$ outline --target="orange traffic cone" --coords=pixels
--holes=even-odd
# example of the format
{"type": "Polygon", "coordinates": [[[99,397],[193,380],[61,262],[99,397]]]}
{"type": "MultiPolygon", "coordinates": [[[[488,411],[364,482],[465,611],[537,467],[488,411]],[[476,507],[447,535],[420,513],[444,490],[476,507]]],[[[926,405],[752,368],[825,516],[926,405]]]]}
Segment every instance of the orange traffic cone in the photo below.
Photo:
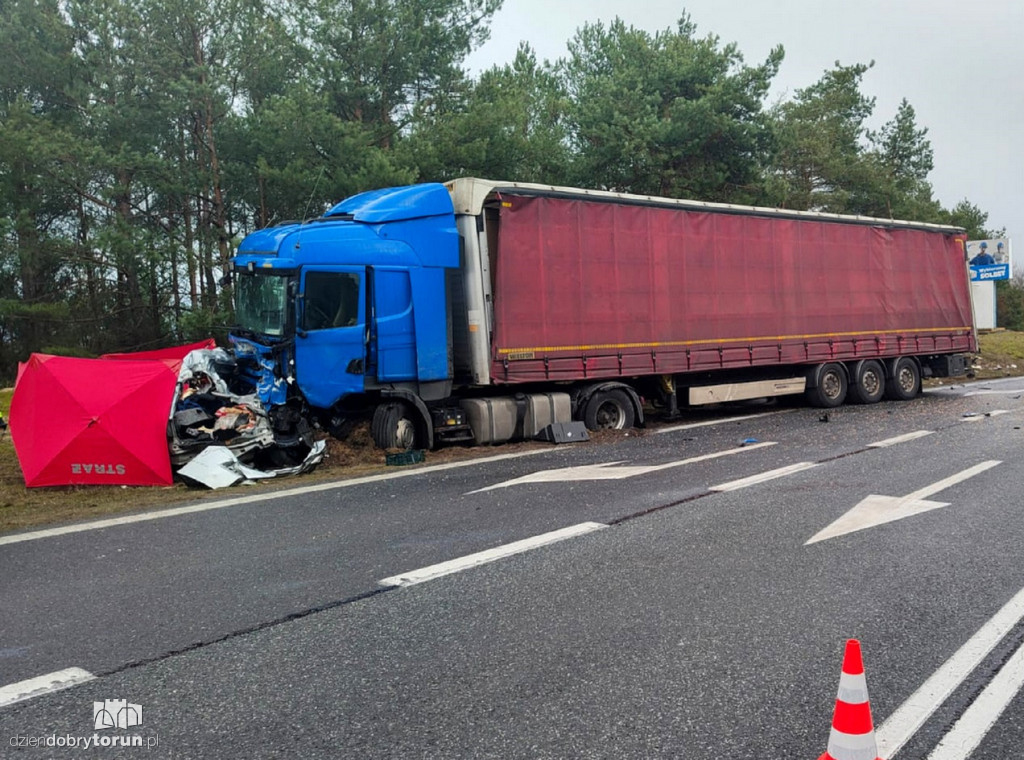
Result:
{"type": "Polygon", "coordinates": [[[862,660],[860,642],[851,638],[846,645],[831,731],[826,752],[818,760],[878,760],[877,747],[869,704],[866,681],[862,660]]]}

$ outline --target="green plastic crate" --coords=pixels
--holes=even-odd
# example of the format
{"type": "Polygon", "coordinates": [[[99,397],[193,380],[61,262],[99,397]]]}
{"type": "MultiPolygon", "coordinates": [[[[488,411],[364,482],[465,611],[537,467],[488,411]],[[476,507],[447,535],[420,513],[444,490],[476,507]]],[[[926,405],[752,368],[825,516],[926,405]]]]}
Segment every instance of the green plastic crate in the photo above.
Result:
{"type": "Polygon", "coordinates": [[[425,461],[425,454],[423,450],[412,450],[398,453],[390,453],[386,455],[386,464],[389,466],[401,466],[421,463],[425,461]]]}

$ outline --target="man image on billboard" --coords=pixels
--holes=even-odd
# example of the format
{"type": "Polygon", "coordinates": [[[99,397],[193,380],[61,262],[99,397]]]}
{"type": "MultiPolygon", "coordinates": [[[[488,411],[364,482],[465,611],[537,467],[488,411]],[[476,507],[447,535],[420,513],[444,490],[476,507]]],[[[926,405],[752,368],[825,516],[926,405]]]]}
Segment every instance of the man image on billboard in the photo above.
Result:
{"type": "Polygon", "coordinates": [[[987,252],[987,241],[982,241],[979,246],[980,250],[970,261],[971,266],[979,266],[992,265],[996,262],[993,256],[987,252]]]}

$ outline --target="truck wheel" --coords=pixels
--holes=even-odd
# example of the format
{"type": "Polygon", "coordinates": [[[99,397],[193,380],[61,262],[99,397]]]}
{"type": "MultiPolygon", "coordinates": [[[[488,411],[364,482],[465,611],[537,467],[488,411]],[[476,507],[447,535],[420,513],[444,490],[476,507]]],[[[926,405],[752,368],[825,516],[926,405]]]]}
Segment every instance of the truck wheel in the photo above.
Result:
{"type": "Polygon", "coordinates": [[[371,424],[371,435],[376,446],[382,449],[394,449],[409,450],[419,447],[419,437],[414,418],[406,404],[396,401],[381,403],[376,407],[371,424]]]}
{"type": "Polygon", "coordinates": [[[886,380],[886,397],[893,400],[909,400],[914,398],[919,394],[921,387],[921,376],[919,367],[913,359],[906,357],[901,357],[893,363],[891,376],[886,380]]]}
{"type": "Polygon", "coordinates": [[[863,404],[870,404],[879,402],[885,394],[885,375],[884,370],[880,362],[873,360],[866,360],[857,363],[852,369],[852,378],[853,382],[849,390],[853,400],[863,404]]]}
{"type": "Polygon", "coordinates": [[[832,408],[840,406],[845,400],[848,389],[848,382],[845,368],[839,363],[830,363],[821,366],[817,373],[817,381],[815,387],[808,388],[805,393],[808,403],[815,407],[826,408],[832,408]]]}
{"type": "Polygon", "coordinates": [[[619,389],[613,389],[605,391],[597,391],[587,402],[584,412],[584,421],[587,428],[592,431],[603,430],[619,430],[633,428],[635,421],[635,417],[632,403],[627,393],[619,389]]]}

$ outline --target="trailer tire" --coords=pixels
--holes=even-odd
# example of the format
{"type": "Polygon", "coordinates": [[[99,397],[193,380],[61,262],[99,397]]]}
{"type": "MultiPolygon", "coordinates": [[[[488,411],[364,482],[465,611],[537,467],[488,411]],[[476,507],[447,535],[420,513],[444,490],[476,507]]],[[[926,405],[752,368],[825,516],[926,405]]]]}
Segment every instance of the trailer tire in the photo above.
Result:
{"type": "Polygon", "coordinates": [[[875,360],[863,360],[853,365],[850,372],[851,380],[849,392],[853,401],[863,404],[871,404],[879,402],[885,396],[886,384],[886,378],[884,369],[881,363],[875,360]]]}
{"type": "Polygon", "coordinates": [[[380,404],[376,407],[371,424],[371,435],[376,446],[382,449],[395,449],[408,450],[422,447],[421,442],[422,438],[416,424],[415,416],[407,405],[400,401],[389,401],[380,404]]]}
{"type": "Polygon", "coordinates": [[[828,363],[819,366],[813,374],[812,381],[805,392],[805,397],[810,405],[821,408],[834,408],[842,405],[848,392],[849,384],[845,367],[839,363],[828,363]]]}
{"type": "Polygon", "coordinates": [[[892,400],[909,400],[915,398],[921,391],[921,374],[920,369],[916,361],[909,357],[902,357],[891,363],[891,371],[886,382],[886,397],[892,400]]]}
{"type": "Polygon", "coordinates": [[[624,390],[616,389],[595,392],[587,402],[584,411],[584,424],[590,431],[607,430],[620,430],[632,428],[635,423],[635,415],[632,401],[624,390]]]}

